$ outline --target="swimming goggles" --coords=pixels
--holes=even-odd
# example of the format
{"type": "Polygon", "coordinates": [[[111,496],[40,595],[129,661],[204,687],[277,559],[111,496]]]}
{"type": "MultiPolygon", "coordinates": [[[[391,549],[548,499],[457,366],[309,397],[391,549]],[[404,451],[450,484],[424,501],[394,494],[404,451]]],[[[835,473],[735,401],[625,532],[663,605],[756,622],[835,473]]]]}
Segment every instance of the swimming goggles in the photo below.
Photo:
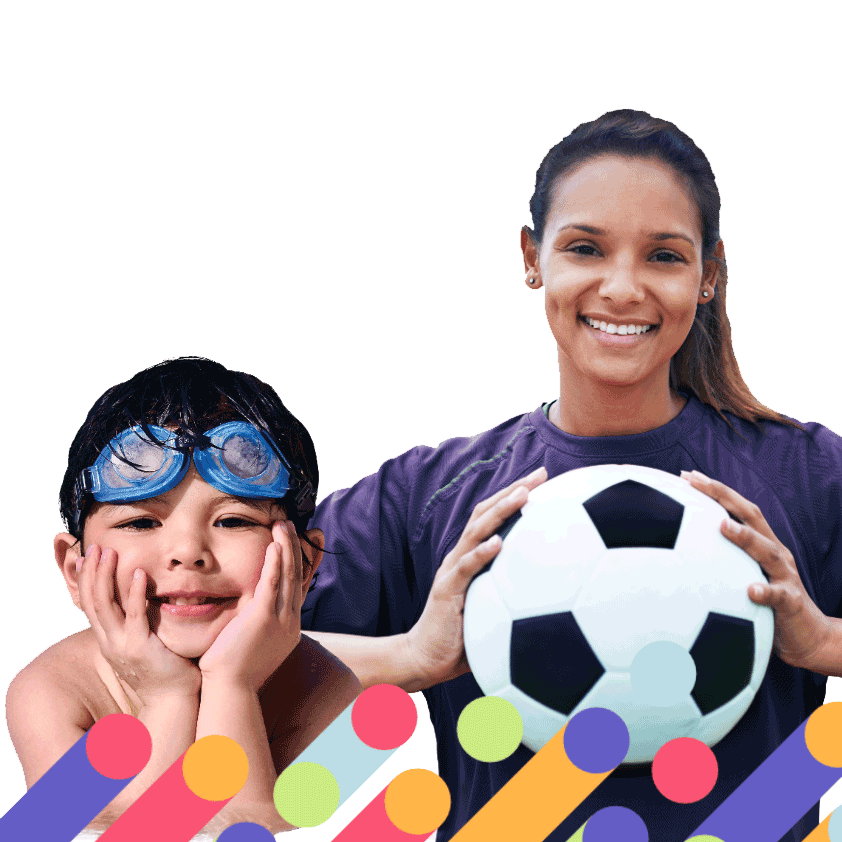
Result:
{"type": "Polygon", "coordinates": [[[288,463],[257,428],[244,421],[232,421],[213,428],[200,437],[178,435],[172,431],[151,424],[146,427],[152,438],[138,425],[118,433],[101,452],[93,465],[83,470],[77,481],[77,500],[80,506],[86,492],[99,502],[128,502],[146,499],[162,494],[178,485],[188,472],[191,459],[204,480],[218,489],[234,496],[253,498],[281,498],[290,490],[292,472],[288,463]]]}

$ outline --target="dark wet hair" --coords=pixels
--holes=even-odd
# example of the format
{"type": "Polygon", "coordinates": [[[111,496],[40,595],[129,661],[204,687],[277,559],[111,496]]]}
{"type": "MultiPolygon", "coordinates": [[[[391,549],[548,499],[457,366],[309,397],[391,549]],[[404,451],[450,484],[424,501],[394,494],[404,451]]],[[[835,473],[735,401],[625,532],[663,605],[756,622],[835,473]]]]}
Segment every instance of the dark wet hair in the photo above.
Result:
{"type": "Polygon", "coordinates": [[[305,531],[314,508],[318,484],[318,466],[313,442],[305,427],[289,412],[273,389],[252,375],[227,369],[214,361],[198,357],[184,357],[160,363],[107,390],[94,404],[70,446],[67,467],[59,495],[61,515],[70,533],[81,542],[86,518],[93,499],[79,490],[77,482],[81,472],[92,464],[116,434],[134,425],[140,425],[151,438],[148,424],[169,428],[199,441],[205,432],[228,421],[246,420],[273,440],[292,469],[292,486],[279,501],[300,536],[305,531]]]}
{"type": "Polygon", "coordinates": [[[670,388],[691,391],[702,401],[714,407],[729,425],[733,426],[723,413],[727,411],[758,426],[759,420],[770,420],[804,429],[797,422],[768,408],[754,398],[741,376],[732,345],[730,325],[726,312],[727,267],[724,258],[717,257],[715,250],[719,240],[720,198],[714,175],[707,158],[691,138],[670,122],[653,117],[646,112],[623,109],[606,113],[593,121],[581,124],[548,152],[537,171],[535,190],[529,204],[535,231],[528,231],[535,243],[540,244],[557,183],[564,174],[585,161],[606,154],[655,159],[668,165],[683,178],[699,213],[702,232],[703,260],[715,260],[719,269],[713,301],[698,306],[688,337],[672,359],[670,369],[670,388]]]}

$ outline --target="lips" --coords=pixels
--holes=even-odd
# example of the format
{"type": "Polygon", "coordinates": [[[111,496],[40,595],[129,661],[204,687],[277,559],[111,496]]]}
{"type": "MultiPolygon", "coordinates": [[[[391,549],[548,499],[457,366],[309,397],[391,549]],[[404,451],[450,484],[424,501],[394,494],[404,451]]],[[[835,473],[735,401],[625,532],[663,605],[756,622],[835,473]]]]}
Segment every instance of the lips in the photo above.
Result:
{"type": "Polygon", "coordinates": [[[227,600],[210,602],[202,604],[185,604],[179,605],[162,602],[157,603],[160,607],[161,615],[166,615],[174,618],[189,619],[200,619],[205,620],[215,618],[234,602],[234,598],[227,600]]]}

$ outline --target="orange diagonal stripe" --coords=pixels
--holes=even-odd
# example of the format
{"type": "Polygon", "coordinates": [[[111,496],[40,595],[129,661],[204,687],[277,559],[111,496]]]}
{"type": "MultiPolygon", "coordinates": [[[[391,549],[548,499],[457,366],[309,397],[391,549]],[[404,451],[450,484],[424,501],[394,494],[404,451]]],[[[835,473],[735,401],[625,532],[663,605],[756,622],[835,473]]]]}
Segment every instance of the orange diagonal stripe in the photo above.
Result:
{"type": "Polygon", "coordinates": [[[582,771],[570,761],[564,748],[565,725],[491,800],[452,837],[452,842],[510,842],[514,838],[520,842],[542,842],[613,770],[599,774],[582,771]]]}
{"type": "Polygon", "coordinates": [[[808,836],[804,838],[804,842],[830,842],[829,830],[828,829],[832,813],[826,817],[808,836]]]}

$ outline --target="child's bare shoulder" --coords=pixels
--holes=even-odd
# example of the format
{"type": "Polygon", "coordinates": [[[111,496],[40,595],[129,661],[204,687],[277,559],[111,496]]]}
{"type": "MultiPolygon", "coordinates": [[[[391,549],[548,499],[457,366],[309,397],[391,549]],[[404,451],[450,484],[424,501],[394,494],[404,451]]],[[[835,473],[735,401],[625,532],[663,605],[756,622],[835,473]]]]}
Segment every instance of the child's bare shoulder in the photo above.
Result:
{"type": "Polygon", "coordinates": [[[90,629],[71,636],[50,647],[21,671],[12,682],[6,696],[6,714],[10,735],[23,767],[28,788],[103,715],[111,711],[102,694],[109,695],[95,669],[92,646],[97,644],[90,629]]]}

